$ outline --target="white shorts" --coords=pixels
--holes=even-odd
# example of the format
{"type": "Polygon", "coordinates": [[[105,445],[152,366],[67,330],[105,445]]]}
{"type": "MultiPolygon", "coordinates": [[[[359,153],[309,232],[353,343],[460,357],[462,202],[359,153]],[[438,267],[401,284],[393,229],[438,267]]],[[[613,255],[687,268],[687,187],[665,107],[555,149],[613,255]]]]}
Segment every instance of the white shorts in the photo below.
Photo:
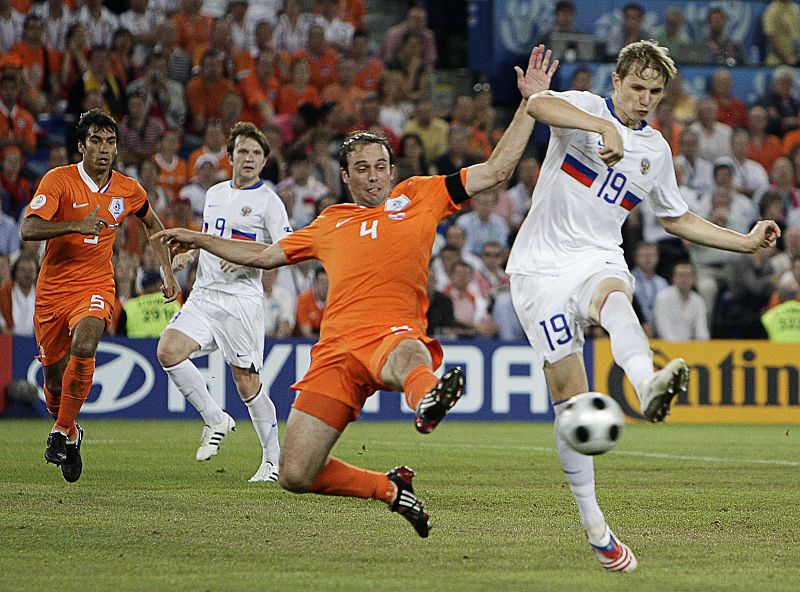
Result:
{"type": "Polygon", "coordinates": [[[264,314],[262,300],[256,297],[235,296],[214,290],[199,289],[192,291],[186,303],[173,317],[166,328],[179,331],[200,344],[200,353],[206,353],[220,349],[228,365],[240,368],[254,367],[256,371],[260,371],[264,357],[264,314]]]}
{"type": "Polygon", "coordinates": [[[584,342],[583,329],[593,323],[589,319],[589,307],[594,293],[599,283],[606,278],[618,278],[630,285],[633,291],[634,281],[621,254],[601,252],[567,268],[559,274],[511,275],[511,294],[515,310],[531,345],[546,361],[552,364],[574,353],[582,353],[584,342]]]}

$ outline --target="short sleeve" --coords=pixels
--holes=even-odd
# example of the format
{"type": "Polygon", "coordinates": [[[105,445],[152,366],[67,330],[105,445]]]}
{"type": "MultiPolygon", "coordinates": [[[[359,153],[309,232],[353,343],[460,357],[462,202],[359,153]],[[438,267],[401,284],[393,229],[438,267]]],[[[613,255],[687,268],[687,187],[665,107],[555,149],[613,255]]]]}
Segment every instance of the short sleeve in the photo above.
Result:
{"type": "Polygon", "coordinates": [[[280,198],[271,191],[269,197],[266,201],[265,218],[266,226],[269,232],[271,242],[276,242],[292,232],[292,228],[284,205],[280,198]]]}
{"type": "MultiPolygon", "coordinates": [[[[415,177],[409,178],[399,184],[393,189],[387,202],[402,195],[406,196],[413,202],[417,200],[423,200],[426,205],[437,219],[442,219],[460,210],[460,206],[453,200],[458,196],[451,196],[447,185],[446,176],[439,175],[437,176],[415,177]]],[[[467,168],[462,168],[459,174],[462,186],[466,184],[467,168]]]]}
{"type": "Polygon", "coordinates": [[[52,220],[59,208],[61,197],[63,196],[65,188],[65,176],[56,170],[51,170],[45,174],[40,183],[33,198],[28,205],[25,213],[25,217],[36,216],[46,220],[52,220]]]}
{"type": "Polygon", "coordinates": [[[662,164],[658,177],[650,194],[650,206],[657,217],[678,217],[686,213],[689,209],[678,188],[670,149],[666,141],[661,138],[662,146],[662,156],[660,160],[662,164]]]}
{"type": "Polygon", "coordinates": [[[288,234],[278,241],[281,246],[289,264],[291,264],[310,259],[317,258],[317,237],[321,229],[320,218],[317,218],[309,225],[298,231],[288,234]]]}

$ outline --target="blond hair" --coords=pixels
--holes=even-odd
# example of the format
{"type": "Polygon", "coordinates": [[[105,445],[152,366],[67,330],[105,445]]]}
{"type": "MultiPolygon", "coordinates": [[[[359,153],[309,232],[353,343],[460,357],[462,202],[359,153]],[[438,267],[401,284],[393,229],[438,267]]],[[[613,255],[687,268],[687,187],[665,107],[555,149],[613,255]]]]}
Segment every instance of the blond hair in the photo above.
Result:
{"type": "Polygon", "coordinates": [[[677,69],[669,53],[668,48],[659,45],[655,40],[642,40],[623,47],[617,59],[616,73],[622,80],[629,74],[634,74],[642,78],[644,73],[648,70],[652,70],[664,78],[664,83],[667,84],[677,73],[677,69]]]}

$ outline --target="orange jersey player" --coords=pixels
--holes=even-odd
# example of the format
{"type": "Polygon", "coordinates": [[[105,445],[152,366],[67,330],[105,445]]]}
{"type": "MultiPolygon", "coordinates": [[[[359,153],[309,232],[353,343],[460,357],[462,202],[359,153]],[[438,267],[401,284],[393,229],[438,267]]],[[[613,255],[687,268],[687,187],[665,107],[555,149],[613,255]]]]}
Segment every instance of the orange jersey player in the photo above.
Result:
{"type": "MultiPolygon", "coordinates": [[[[78,148],[83,157],[80,163],[51,170],[42,179],[34,197],[28,207],[21,231],[23,240],[46,240],[46,250],[38,282],[34,321],[34,329],[43,366],[47,407],[55,421],[45,452],[46,461],[61,466],[63,477],[71,483],[81,476],[82,466],[80,448],[83,430],[74,422],[91,388],[95,364],[95,352],[100,338],[111,320],[115,291],[111,258],[116,229],[130,213],[143,221],[149,236],[164,228],[150,207],[144,189],[134,180],[111,169],[117,154],[118,127],[113,119],[98,110],[92,110],[82,115],[77,127],[78,148]]],[[[176,299],[180,291],[169,264],[169,252],[157,241],[154,245],[159,254],[166,279],[163,289],[167,302],[176,299]]]]}
{"type": "Polygon", "coordinates": [[[318,344],[313,348],[310,370],[293,388],[299,391],[288,419],[280,464],[280,486],[297,493],[312,492],[327,495],[342,495],[381,500],[389,504],[390,509],[404,516],[422,538],[429,535],[429,514],[412,487],[413,470],[399,466],[386,474],[357,468],[329,455],[346,425],[356,419],[367,398],[378,389],[404,391],[407,404],[416,411],[415,426],[423,434],[431,431],[461,396],[465,380],[460,368],[449,369],[439,380],[433,372],[442,363],[442,345],[426,336],[427,282],[429,260],[438,222],[458,210],[461,202],[508,179],[527,144],[534,122],[526,113],[527,98],[547,89],[558,62],[550,63],[550,52],[539,46],[533,49],[526,73],[516,67],[518,87],[524,99],[489,159],[448,176],[412,177],[392,189],[394,158],[387,139],[368,132],[356,132],[345,139],[339,157],[342,181],[349,187],[355,203],[330,206],[310,225],[266,248],[179,229],[166,230],[158,235],[175,248],[201,248],[234,263],[269,269],[313,258],[321,260],[329,278],[328,299],[318,344]]]}

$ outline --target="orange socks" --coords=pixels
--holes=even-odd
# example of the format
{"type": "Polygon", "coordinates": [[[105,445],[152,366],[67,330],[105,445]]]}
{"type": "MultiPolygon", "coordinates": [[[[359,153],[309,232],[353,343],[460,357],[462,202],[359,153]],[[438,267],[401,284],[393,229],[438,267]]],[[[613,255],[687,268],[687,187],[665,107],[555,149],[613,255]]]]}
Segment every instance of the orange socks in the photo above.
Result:
{"type": "Polygon", "coordinates": [[[95,367],[95,358],[79,358],[75,356],[70,356],[62,381],[62,392],[61,403],[55,425],[56,428],[65,433],[75,433],[74,423],[77,416],[90,391],[95,367]]]}
{"type": "Polygon", "coordinates": [[[421,365],[411,370],[407,376],[403,384],[406,403],[412,410],[416,410],[417,406],[421,400],[437,383],[438,379],[429,366],[425,365],[421,365]]]}
{"type": "Polygon", "coordinates": [[[324,495],[347,496],[362,498],[369,498],[391,503],[395,493],[394,486],[385,474],[358,468],[333,457],[329,457],[325,466],[320,474],[309,490],[311,492],[324,495]]]}

